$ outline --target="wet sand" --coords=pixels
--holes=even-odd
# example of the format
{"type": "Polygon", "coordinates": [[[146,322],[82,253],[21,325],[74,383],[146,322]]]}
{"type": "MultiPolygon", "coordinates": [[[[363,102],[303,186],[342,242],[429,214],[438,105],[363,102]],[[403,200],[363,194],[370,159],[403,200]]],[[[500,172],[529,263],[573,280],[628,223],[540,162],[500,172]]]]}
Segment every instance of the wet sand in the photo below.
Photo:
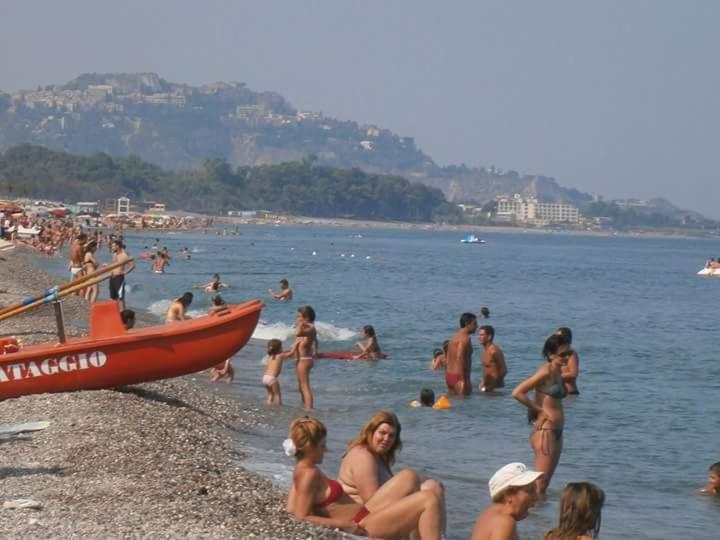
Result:
{"type": "MultiPolygon", "coordinates": [[[[236,442],[263,419],[263,408],[230,398],[224,387],[205,384],[206,374],[110,390],[27,396],[0,402],[0,423],[7,424],[49,420],[48,429],[9,437],[0,436],[0,503],[17,499],[31,499],[41,504],[41,509],[0,509],[0,527],[4,538],[244,538],[281,539],[339,538],[347,535],[297,522],[284,512],[285,496],[270,480],[241,468],[236,442]]],[[[8,305],[58,282],[32,265],[36,254],[22,247],[0,254],[0,291],[0,306],[8,305]]],[[[55,340],[55,319],[51,306],[0,323],[0,336],[19,336],[25,343],[55,340]]],[[[63,302],[70,335],[81,333],[86,323],[87,304],[75,296],[63,302]]]]}

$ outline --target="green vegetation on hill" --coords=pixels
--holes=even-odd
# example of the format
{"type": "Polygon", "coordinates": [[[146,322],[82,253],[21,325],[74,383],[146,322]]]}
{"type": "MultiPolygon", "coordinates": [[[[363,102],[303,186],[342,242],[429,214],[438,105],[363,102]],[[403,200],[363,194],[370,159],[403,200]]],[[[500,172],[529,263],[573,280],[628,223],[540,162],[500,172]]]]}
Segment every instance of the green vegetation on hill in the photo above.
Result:
{"type": "Polygon", "coordinates": [[[216,213],[244,209],[262,209],[310,216],[409,221],[456,220],[458,215],[456,207],[448,203],[440,190],[420,184],[414,184],[399,176],[368,174],[358,169],[344,170],[316,165],[313,158],[275,165],[233,168],[223,159],[206,159],[201,168],[169,172],[136,157],[114,158],[102,153],[82,157],[37,146],[24,144],[9,149],[0,156],[0,194],[18,197],[45,198],[74,202],[81,200],[91,201],[127,195],[134,200],[163,200],[171,208],[216,213]]]}

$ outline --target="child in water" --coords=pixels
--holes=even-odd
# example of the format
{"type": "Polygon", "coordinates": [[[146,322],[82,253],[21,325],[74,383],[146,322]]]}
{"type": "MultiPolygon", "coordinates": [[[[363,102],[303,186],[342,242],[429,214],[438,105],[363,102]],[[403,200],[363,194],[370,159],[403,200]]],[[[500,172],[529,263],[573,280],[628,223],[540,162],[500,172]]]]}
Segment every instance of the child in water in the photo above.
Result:
{"type": "Polygon", "coordinates": [[[283,360],[294,355],[297,345],[290,351],[286,352],[282,352],[282,342],[278,339],[270,339],[267,344],[267,367],[265,373],[262,378],[262,382],[267,392],[267,404],[273,404],[282,405],[281,394],[278,378],[281,372],[283,360]]]}
{"type": "Polygon", "coordinates": [[[376,359],[384,357],[376,337],[374,328],[370,324],[363,327],[363,336],[367,339],[367,343],[357,342],[356,345],[362,351],[356,358],[376,359]]]}
{"type": "MultiPolygon", "coordinates": [[[[234,370],[231,364],[231,359],[227,359],[227,360],[214,366],[211,371],[211,382],[217,382],[226,377],[228,378],[228,383],[232,383],[234,379],[234,370]]],[[[210,313],[224,311],[228,309],[222,297],[218,293],[212,300],[212,305],[210,309],[210,313]]]]}
{"type": "Polygon", "coordinates": [[[717,462],[709,467],[708,478],[708,483],[701,491],[701,493],[716,495],[720,495],[720,462],[717,462]]]}

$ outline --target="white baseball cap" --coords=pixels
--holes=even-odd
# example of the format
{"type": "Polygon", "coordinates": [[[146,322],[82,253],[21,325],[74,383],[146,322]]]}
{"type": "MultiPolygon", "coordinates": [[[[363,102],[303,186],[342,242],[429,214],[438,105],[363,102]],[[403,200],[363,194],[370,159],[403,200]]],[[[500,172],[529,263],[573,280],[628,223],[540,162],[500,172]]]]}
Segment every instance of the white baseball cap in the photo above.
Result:
{"type": "Polygon", "coordinates": [[[536,471],[531,471],[522,463],[515,462],[506,465],[501,468],[493,475],[489,481],[489,490],[492,499],[505,489],[514,486],[525,486],[530,484],[539,478],[544,473],[536,471]]]}

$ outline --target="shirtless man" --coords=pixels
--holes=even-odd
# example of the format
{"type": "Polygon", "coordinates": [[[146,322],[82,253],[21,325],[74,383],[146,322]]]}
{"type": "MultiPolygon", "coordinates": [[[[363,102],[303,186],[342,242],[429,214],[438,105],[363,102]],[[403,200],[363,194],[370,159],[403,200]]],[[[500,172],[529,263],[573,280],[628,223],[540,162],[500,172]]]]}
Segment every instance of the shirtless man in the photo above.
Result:
{"type": "Polygon", "coordinates": [[[511,463],[498,470],[489,481],[489,490],[493,504],[489,507],[478,517],[470,540],[519,540],[516,522],[527,518],[531,506],[535,504],[537,498],[535,482],[543,473],[529,470],[521,463],[511,463]]]}
{"type": "Polygon", "coordinates": [[[87,240],[87,237],[85,233],[80,233],[72,242],[70,248],[70,260],[68,268],[71,276],[71,280],[75,280],[82,275],[84,250],[84,245],[87,240]]]}
{"type": "Polygon", "coordinates": [[[273,298],[279,301],[288,301],[292,300],[293,294],[293,290],[289,286],[288,280],[284,278],[280,280],[280,291],[276,293],[272,289],[268,289],[268,291],[273,298]]]}
{"type": "Polygon", "coordinates": [[[314,324],[316,316],[314,310],[311,306],[301,306],[298,310],[296,321],[296,340],[293,347],[296,351],[296,368],[299,390],[303,400],[303,404],[306,409],[312,409],[314,405],[314,399],[310,385],[309,376],[310,372],[314,365],[314,360],[317,356],[318,345],[316,328],[314,324]]]}
{"type": "Polygon", "coordinates": [[[121,305],[121,310],[125,309],[124,297],[125,295],[125,275],[130,273],[135,267],[135,265],[126,252],[124,244],[118,239],[114,239],[111,244],[112,258],[112,263],[121,262],[126,262],[126,264],[122,264],[112,270],[109,282],[109,293],[111,299],[119,301],[121,305]]]}
{"type": "Polygon", "coordinates": [[[170,305],[166,313],[166,323],[172,323],[185,320],[189,318],[186,314],[186,311],[192,302],[193,298],[193,294],[190,292],[185,292],[182,296],[174,300],[170,305]]]}
{"type": "Polygon", "coordinates": [[[450,393],[461,396],[470,394],[472,386],[470,380],[470,376],[473,350],[471,341],[471,337],[477,329],[477,319],[475,315],[471,313],[463,313],[460,318],[460,329],[449,341],[446,357],[446,383],[450,393]]]}
{"type": "Polygon", "coordinates": [[[478,338],[480,343],[484,348],[482,357],[483,379],[478,389],[483,392],[489,392],[495,389],[504,387],[504,377],[508,374],[503,352],[498,346],[493,343],[495,332],[493,327],[489,325],[484,325],[479,327],[478,338]]]}

